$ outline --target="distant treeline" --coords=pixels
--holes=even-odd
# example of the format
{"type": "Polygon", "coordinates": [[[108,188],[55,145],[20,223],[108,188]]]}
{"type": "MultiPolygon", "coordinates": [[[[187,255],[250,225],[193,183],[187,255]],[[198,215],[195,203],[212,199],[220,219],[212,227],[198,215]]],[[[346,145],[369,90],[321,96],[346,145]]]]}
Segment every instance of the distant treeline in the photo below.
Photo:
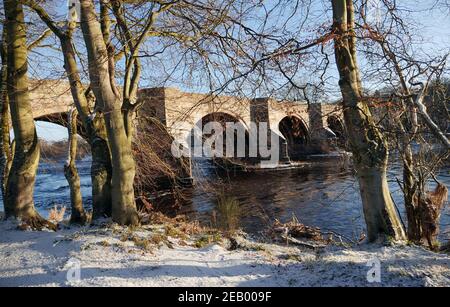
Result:
{"type": "MultiPolygon", "coordinates": [[[[46,141],[41,139],[40,143],[41,151],[41,159],[48,161],[55,161],[57,160],[66,159],[68,154],[68,140],[64,140],[53,142],[46,141]]],[[[89,146],[87,142],[79,136],[78,140],[77,159],[81,159],[91,154],[89,146]]]]}

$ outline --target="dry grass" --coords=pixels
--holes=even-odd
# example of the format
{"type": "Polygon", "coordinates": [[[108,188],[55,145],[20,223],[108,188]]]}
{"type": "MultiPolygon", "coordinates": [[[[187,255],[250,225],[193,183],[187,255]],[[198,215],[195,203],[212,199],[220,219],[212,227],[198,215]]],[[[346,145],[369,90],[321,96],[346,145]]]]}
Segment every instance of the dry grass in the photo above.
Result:
{"type": "Polygon", "coordinates": [[[49,221],[55,223],[59,223],[63,221],[66,212],[66,208],[67,207],[63,206],[59,208],[58,207],[56,204],[49,212],[49,216],[48,219],[49,221]]]}
{"type": "Polygon", "coordinates": [[[119,240],[123,242],[129,241],[133,242],[136,247],[145,251],[151,252],[153,247],[161,247],[163,244],[170,248],[173,248],[170,238],[176,239],[177,244],[184,246],[189,245],[200,248],[215,242],[220,242],[222,238],[221,234],[215,230],[207,227],[202,227],[198,221],[188,222],[185,216],[179,216],[172,218],[165,215],[159,212],[141,212],[140,213],[141,220],[145,220],[147,224],[152,226],[144,226],[136,228],[128,228],[121,230],[116,230],[116,233],[120,235],[119,240]]]}
{"type": "Polygon", "coordinates": [[[132,242],[134,242],[135,246],[142,249],[146,251],[150,251],[152,243],[156,245],[157,244],[160,242],[156,243],[145,238],[140,238],[136,236],[133,236],[131,239],[132,242]]]}
{"type": "Polygon", "coordinates": [[[196,239],[194,243],[194,247],[199,248],[203,248],[209,245],[214,243],[218,243],[222,242],[222,236],[218,233],[214,233],[212,234],[206,234],[201,236],[197,239],[196,239]]]}
{"type": "MultiPolygon", "coordinates": [[[[141,229],[131,229],[129,228],[121,235],[120,240],[123,242],[128,241],[132,241],[136,246],[145,250],[150,251],[152,246],[156,246],[160,247],[164,243],[168,248],[173,248],[170,238],[176,239],[177,244],[181,246],[185,246],[189,245],[198,248],[202,248],[211,244],[222,242],[223,236],[221,232],[214,228],[201,226],[198,221],[188,221],[185,216],[179,216],[172,218],[165,215],[159,212],[150,212],[148,213],[140,212],[141,219],[144,217],[146,221],[150,226],[153,231],[144,237],[143,238],[141,233],[135,233],[135,231],[139,231],[141,229]]],[[[149,226],[143,226],[144,229],[148,228],[149,226]]]]}
{"type": "Polygon", "coordinates": [[[186,229],[181,229],[170,224],[165,226],[165,235],[168,237],[176,238],[184,240],[187,240],[188,238],[188,233],[184,230],[186,229]]]}
{"type": "Polygon", "coordinates": [[[201,226],[198,221],[188,221],[185,216],[177,216],[173,218],[167,216],[160,212],[155,211],[151,212],[142,212],[142,210],[139,214],[141,219],[141,224],[156,225],[164,225],[166,228],[166,232],[171,232],[169,233],[175,234],[175,237],[179,237],[183,234],[188,235],[194,235],[209,231],[211,229],[201,226]]]}
{"type": "Polygon", "coordinates": [[[236,198],[232,197],[226,196],[222,193],[217,200],[216,211],[213,212],[212,223],[213,226],[220,230],[230,234],[234,233],[238,230],[239,226],[240,218],[240,206],[239,202],[236,198]]]}

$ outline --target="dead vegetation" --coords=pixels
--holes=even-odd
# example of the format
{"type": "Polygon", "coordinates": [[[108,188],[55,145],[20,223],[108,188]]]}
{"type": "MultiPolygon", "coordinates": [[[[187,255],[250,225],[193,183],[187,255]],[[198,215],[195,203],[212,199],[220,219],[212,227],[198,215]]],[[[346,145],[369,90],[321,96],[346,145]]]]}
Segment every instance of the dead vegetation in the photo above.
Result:
{"type": "Polygon", "coordinates": [[[142,247],[146,249],[150,246],[160,246],[164,244],[172,249],[174,239],[180,245],[188,245],[198,248],[202,248],[210,244],[222,242],[223,236],[221,232],[213,228],[200,225],[200,221],[189,221],[186,216],[181,215],[174,217],[170,217],[158,211],[149,211],[141,210],[139,213],[143,229],[151,229],[153,233],[151,236],[143,238],[135,235],[139,232],[140,228],[134,229],[129,229],[128,232],[122,235],[121,241],[125,241],[130,240],[134,242],[136,246],[142,247]]]}
{"type": "Polygon", "coordinates": [[[240,215],[240,206],[239,202],[236,198],[225,195],[225,193],[221,193],[217,199],[216,209],[212,213],[211,221],[211,225],[221,231],[229,235],[233,235],[239,229],[240,215]]]}
{"type": "Polygon", "coordinates": [[[325,232],[317,227],[312,227],[302,224],[294,214],[288,223],[283,223],[277,220],[270,226],[267,232],[268,238],[274,242],[284,243],[287,245],[291,244],[312,249],[319,249],[331,244],[334,244],[344,246],[355,245],[357,242],[337,233],[330,231],[325,232]]]}
{"type": "Polygon", "coordinates": [[[162,190],[170,190],[172,195],[174,195],[174,201],[169,206],[177,207],[178,199],[183,194],[179,191],[183,184],[183,180],[190,176],[190,165],[188,160],[183,158],[179,159],[174,157],[171,152],[171,145],[173,141],[173,137],[168,132],[166,128],[160,121],[155,118],[149,117],[141,117],[138,119],[139,125],[133,145],[133,152],[136,163],[135,190],[138,198],[144,198],[151,194],[157,194],[162,190]]]}
{"type": "MultiPolygon", "coordinates": [[[[60,141],[52,142],[41,140],[40,141],[41,160],[48,163],[54,162],[58,161],[62,159],[66,159],[67,157],[68,140],[65,139],[60,141]]],[[[82,138],[78,136],[77,144],[76,157],[77,160],[82,159],[90,155],[90,148],[88,143],[82,138]]]]}
{"type": "Polygon", "coordinates": [[[66,207],[64,206],[58,207],[56,204],[51,210],[50,208],[48,219],[49,221],[57,224],[58,223],[62,222],[64,219],[66,211],[66,207]]]}
{"type": "Polygon", "coordinates": [[[296,216],[292,216],[292,220],[286,223],[282,223],[278,220],[275,221],[269,231],[274,239],[280,236],[286,237],[288,236],[299,239],[304,239],[321,242],[324,242],[325,240],[319,228],[315,227],[310,227],[300,223],[296,216]]]}
{"type": "Polygon", "coordinates": [[[437,237],[439,233],[439,223],[441,212],[447,201],[448,197],[448,189],[442,183],[438,183],[434,191],[428,191],[424,197],[419,197],[418,201],[419,215],[418,213],[419,222],[424,238],[428,244],[430,249],[436,249],[437,237]]]}

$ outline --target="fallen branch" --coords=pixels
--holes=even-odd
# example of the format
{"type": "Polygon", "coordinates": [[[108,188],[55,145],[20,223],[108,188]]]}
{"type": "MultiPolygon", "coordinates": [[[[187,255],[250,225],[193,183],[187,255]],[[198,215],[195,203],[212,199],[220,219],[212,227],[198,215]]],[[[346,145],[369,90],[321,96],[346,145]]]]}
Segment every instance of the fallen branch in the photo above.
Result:
{"type": "Polygon", "coordinates": [[[281,235],[281,239],[282,237],[286,242],[303,247],[304,247],[315,250],[319,249],[324,248],[328,245],[324,244],[315,244],[299,240],[295,238],[289,236],[283,235],[281,235]]]}

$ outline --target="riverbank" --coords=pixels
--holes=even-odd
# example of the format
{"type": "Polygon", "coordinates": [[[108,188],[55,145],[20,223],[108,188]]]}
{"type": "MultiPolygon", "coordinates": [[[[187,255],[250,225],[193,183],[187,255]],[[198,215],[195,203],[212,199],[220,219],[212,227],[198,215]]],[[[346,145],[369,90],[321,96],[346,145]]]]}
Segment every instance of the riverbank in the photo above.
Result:
{"type": "Polygon", "coordinates": [[[398,246],[363,245],[350,248],[331,246],[316,250],[273,244],[264,244],[240,237],[238,245],[213,234],[207,236],[188,229],[183,233],[163,225],[140,227],[132,230],[114,225],[63,229],[57,232],[41,232],[19,231],[11,221],[0,222],[0,286],[190,286],[194,287],[209,286],[381,286],[450,286],[450,255],[434,253],[418,247],[398,246]],[[381,266],[381,283],[371,283],[367,282],[368,262],[373,259],[379,259],[381,266]],[[67,279],[68,274],[74,278],[73,270],[78,262],[80,266],[80,279],[67,279]]]}

